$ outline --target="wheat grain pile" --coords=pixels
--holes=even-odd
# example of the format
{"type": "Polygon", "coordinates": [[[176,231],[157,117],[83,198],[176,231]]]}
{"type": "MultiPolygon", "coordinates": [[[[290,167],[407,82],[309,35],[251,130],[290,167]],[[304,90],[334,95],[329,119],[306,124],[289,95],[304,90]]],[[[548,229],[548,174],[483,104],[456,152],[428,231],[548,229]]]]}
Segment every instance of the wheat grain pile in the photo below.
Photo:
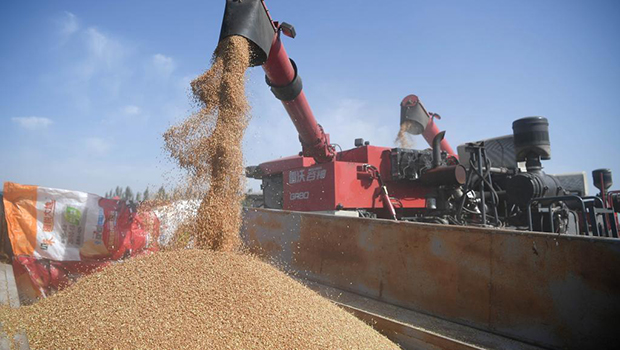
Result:
{"type": "Polygon", "coordinates": [[[393,349],[397,347],[370,327],[275,268],[250,256],[234,253],[203,250],[177,250],[151,254],[108,267],[97,273],[83,278],[64,290],[31,306],[22,307],[2,316],[4,325],[11,333],[20,329],[25,330],[32,349],[125,349],[129,348],[190,349],[393,349]]]}
{"type": "Polygon", "coordinates": [[[396,145],[402,148],[411,148],[413,147],[413,143],[407,131],[411,125],[411,121],[404,121],[401,125],[398,133],[395,140],[396,145]]]}
{"type": "Polygon", "coordinates": [[[211,68],[191,83],[194,98],[200,110],[187,118],[179,124],[172,127],[164,134],[165,149],[176,163],[189,174],[187,186],[204,191],[201,204],[196,214],[191,216],[179,229],[175,238],[180,242],[176,246],[185,246],[189,240],[193,240],[195,248],[235,251],[240,247],[239,231],[241,224],[241,204],[243,197],[243,160],[241,143],[248,120],[249,107],[245,96],[245,74],[250,62],[251,53],[249,44],[245,38],[238,36],[232,36],[221,41],[215,52],[211,68]]]}

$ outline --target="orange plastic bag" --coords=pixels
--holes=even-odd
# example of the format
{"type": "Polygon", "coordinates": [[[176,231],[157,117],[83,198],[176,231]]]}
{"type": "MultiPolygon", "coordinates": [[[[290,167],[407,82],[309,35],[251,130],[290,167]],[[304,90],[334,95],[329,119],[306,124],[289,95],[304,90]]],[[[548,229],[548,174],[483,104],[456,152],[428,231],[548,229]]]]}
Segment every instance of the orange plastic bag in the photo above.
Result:
{"type": "Polygon", "coordinates": [[[159,234],[159,223],[157,217],[151,212],[137,212],[136,208],[128,205],[123,201],[108,199],[88,193],[5,182],[4,187],[4,202],[8,233],[14,255],[14,268],[19,290],[25,295],[45,296],[54,291],[60,289],[79,276],[93,271],[113,261],[157,249],[157,238],[159,234]],[[28,275],[32,290],[26,290],[28,286],[23,275],[28,275]]]}

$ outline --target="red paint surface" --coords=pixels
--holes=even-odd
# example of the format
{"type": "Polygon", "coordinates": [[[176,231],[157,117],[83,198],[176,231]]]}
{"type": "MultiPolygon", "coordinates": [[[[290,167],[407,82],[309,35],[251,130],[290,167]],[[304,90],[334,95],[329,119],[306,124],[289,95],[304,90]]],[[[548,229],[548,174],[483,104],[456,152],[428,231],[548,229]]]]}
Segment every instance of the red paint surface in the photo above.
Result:
{"type": "MultiPolygon", "coordinates": [[[[370,176],[362,168],[365,163],[379,168],[384,180],[390,180],[390,148],[371,146],[364,146],[338,153],[336,161],[329,163],[304,165],[290,168],[283,172],[284,197],[283,209],[298,211],[328,211],[337,210],[341,205],[341,209],[359,209],[382,210],[384,206],[378,181],[370,176]],[[324,176],[317,176],[324,172],[324,176]]],[[[425,208],[426,203],[425,196],[430,189],[420,185],[414,185],[409,182],[401,182],[385,181],[391,197],[398,198],[397,208],[425,208]]],[[[290,158],[280,160],[276,168],[280,169],[293,164],[290,158]]],[[[296,160],[297,164],[301,163],[300,159],[296,160]]],[[[278,163],[273,161],[269,164],[278,163]]]]}
{"type": "Polygon", "coordinates": [[[267,176],[272,175],[279,174],[294,168],[308,167],[313,165],[317,163],[312,158],[297,156],[292,156],[262,163],[258,166],[261,168],[263,175],[267,176]]]}

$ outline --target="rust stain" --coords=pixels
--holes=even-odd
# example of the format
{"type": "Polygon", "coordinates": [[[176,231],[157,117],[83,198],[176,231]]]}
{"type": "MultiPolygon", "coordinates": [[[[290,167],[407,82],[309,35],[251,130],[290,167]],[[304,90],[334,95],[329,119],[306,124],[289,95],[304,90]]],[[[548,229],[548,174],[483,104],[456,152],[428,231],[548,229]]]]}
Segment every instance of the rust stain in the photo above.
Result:
{"type": "MultiPolygon", "coordinates": [[[[285,213],[266,213],[271,219],[262,221],[269,230],[278,227],[282,231],[282,223],[291,219],[300,225],[295,235],[299,240],[291,244],[292,267],[299,271],[308,271],[310,277],[329,285],[400,306],[531,342],[553,347],[577,347],[581,344],[596,344],[614,337],[611,325],[620,308],[620,241],[563,237],[549,235],[517,233],[509,231],[423,224],[397,223],[387,221],[300,214],[289,216],[285,213]],[[590,323],[578,323],[581,318],[588,319],[590,323]]],[[[248,233],[249,239],[259,245],[270,255],[286,255],[276,240],[257,237],[258,233],[250,229],[248,233]]]]}
{"type": "MultiPolygon", "coordinates": [[[[345,289],[350,290],[352,281],[356,280],[357,276],[367,276],[369,267],[372,262],[367,251],[361,248],[358,242],[359,227],[352,225],[347,221],[339,221],[329,220],[331,217],[302,217],[299,229],[299,241],[293,244],[295,260],[292,264],[299,269],[320,275],[325,279],[334,280],[345,289]]],[[[369,281],[354,281],[357,283],[374,288],[378,287],[378,280],[372,276],[369,281]]]]}
{"type": "Polygon", "coordinates": [[[262,215],[253,215],[253,225],[259,226],[263,229],[267,229],[275,231],[282,231],[283,226],[283,222],[276,217],[268,215],[262,215]]]}
{"type": "Polygon", "coordinates": [[[278,220],[274,217],[266,215],[256,215],[256,213],[247,213],[244,217],[244,241],[245,247],[249,253],[253,254],[261,258],[268,259],[278,256],[283,250],[282,246],[272,237],[265,237],[265,235],[259,235],[259,231],[262,232],[266,229],[272,232],[283,232],[283,225],[282,221],[278,220]]]}
{"type": "Polygon", "coordinates": [[[389,232],[381,225],[371,228],[368,234],[368,241],[364,242],[360,233],[369,228],[367,222],[354,219],[336,220],[312,217],[302,221],[300,229],[300,240],[295,248],[296,268],[319,274],[321,279],[328,279],[330,284],[346,290],[362,288],[370,292],[369,296],[390,301],[411,308],[458,319],[478,318],[488,320],[489,308],[489,285],[479,283],[481,278],[490,279],[488,270],[480,271],[480,266],[486,266],[490,245],[486,243],[486,249],[477,248],[474,236],[460,236],[456,241],[440,240],[444,252],[443,256],[435,254],[431,236],[438,234],[455,235],[450,232],[428,230],[428,227],[418,227],[407,225],[391,225],[389,232]]]}
{"type": "Polygon", "coordinates": [[[484,318],[488,315],[489,294],[487,286],[479,283],[480,279],[488,278],[488,272],[484,268],[488,250],[478,249],[467,253],[467,248],[476,237],[469,235],[456,237],[449,229],[437,230],[422,226],[400,225],[392,232],[376,232],[374,244],[380,246],[377,252],[384,268],[383,279],[383,294],[388,301],[400,304],[405,307],[453,319],[484,318]],[[391,239],[386,242],[384,234],[389,234],[391,239]],[[403,258],[405,263],[403,268],[403,258]]]}

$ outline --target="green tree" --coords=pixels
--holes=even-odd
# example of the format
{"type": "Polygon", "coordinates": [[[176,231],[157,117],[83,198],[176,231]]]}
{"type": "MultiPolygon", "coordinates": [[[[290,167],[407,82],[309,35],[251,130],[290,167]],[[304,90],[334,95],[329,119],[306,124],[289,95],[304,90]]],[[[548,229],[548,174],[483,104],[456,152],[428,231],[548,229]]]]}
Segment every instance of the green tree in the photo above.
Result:
{"type": "Polygon", "coordinates": [[[123,199],[126,200],[133,200],[134,198],[133,192],[129,186],[127,186],[123,194],[123,199]]]}
{"type": "Polygon", "coordinates": [[[117,186],[114,193],[114,196],[121,198],[122,198],[123,192],[120,186],[117,186]]]}
{"type": "Polygon", "coordinates": [[[142,193],[138,191],[135,196],[135,201],[137,202],[141,202],[142,200],[142,193]]]}
{"type": "Polygon", "coordinates": [[[166,199],[167,199],[167,196],[166,191],[163,185],[159,188],[156,198],[161,200],[166,199]]]}
{"type": "Polygon", "coordinates": [[[143,200],[145,200],[145,201],[150,199],[150,195],[148,187],[147,187],[144,192],[143,195],[143,200]]]}

